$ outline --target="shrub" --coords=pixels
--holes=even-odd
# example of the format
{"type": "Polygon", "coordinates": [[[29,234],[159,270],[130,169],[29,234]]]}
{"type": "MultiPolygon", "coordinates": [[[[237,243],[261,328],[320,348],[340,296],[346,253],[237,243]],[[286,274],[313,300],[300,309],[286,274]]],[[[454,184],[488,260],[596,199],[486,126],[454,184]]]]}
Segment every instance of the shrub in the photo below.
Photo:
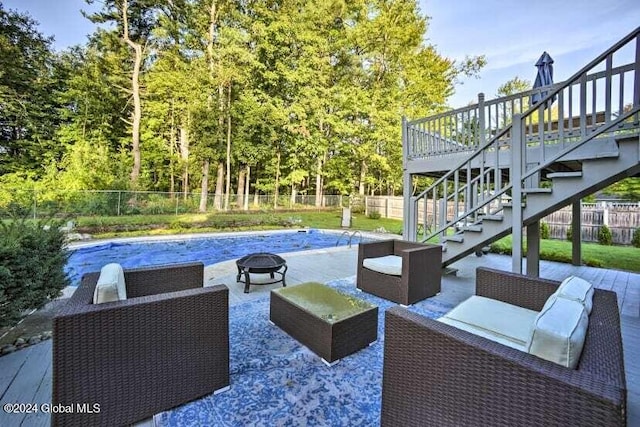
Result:
{"type": "Polygon", "coordinates": [[[569,226],[566,231],[566,240],[571,241],[572,241],[572,228],[573,227],[569,226]]]}
{"type": "Polygon", "coordinates": [[[610,230],[608,226],[604,225],[602,225],[599,230],[598,233],[598,240],[599,244],[609,246],[613,244],[612,239],[612,235],[610,230]]]}
{"type": "Polygon", "coordinates": [[[541,239],[549,239],[550,237],[550,229],[549,225],[545,222],[540,221],[540,235],[541,239]]]}
{"type": "Polygon", "coordinates": [[[381,213],[377,211],[373,211],[368,214],[368,218],[375,220],[380,219],[381,217],[381,213]]]}
{"type": "Polygon", "coordinates": [[[65,248],[64,234],[59,229],[61,221],[47,221],[29,222],[23,218],[14,218],[5,222],[0,222],[0,327],[10,326],[15,324],[25,314],[26,310],[40,308],[50,300],[59,296],[63,288],[69,285],[69,280],[63,270],[69,256],[65,248]]]}
{"type": "Polygon", "coordinates": [[[639,248],[640,248],[640,227],[634,230],[632,240],[631,242],[634,247],[639,248]]]}

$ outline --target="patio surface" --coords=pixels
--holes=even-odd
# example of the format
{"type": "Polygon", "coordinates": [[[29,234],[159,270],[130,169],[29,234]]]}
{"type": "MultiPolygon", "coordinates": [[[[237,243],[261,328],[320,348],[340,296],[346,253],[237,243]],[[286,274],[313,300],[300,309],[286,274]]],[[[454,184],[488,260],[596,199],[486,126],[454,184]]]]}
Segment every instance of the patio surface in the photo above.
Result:
{"type": "MultiPolygon", "coordinates": [[[[577,267],[560,263],[541,261],[541,277],[560,280],[573,273],[592,282],[596,287],[615,291],[618,295],[618,301],[621,313],[623,341],[628,392],[628,425],[640,425],[640,274],[581,266],[577,267]]],[[[0,358],[0,403],[51,403],[51,341],[49,340],[0,358]]],[[[287,261],[288,268],[286,280],[288,286],[310,281],[325,282],[336,279],[356,275],[357,249],[344,247],[286,254],[282,255],[287,261]]],[[[475,267],[482,266],[511,271],[511,257],[489,254],[479,258],[472,255],[453,264],[458,270],[457,276],[444,276],[442,282],[442,292],[434,298],[443,302],[455,305],[474,293],[475,267]]],[[[253,275],[250,294],[243,294],[243,284],[235,281],[237,270],[234,261],[228,261],[205,268],[205,285],[224,283],[229,287],[230,306],[258,298],[281,284],[254,286],[253,275]]],[[[50,416],[42,412],[24,415],[10,414],[0,410],[0,426],[49,426],[50,416]]],[[[136,425],[152,425],[151,419],[136,425]]]]}

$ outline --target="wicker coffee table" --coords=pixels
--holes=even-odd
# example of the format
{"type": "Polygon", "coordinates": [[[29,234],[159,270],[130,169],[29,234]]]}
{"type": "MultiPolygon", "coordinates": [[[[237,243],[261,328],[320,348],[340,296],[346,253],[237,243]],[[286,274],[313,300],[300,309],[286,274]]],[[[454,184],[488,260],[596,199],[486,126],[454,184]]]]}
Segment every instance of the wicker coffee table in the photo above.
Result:
{"type": "Polygon", "coordinates": [[[236,261],[237,269],[237,282],[245,282],[244,293],[249,293],[250,285],[250,273],[263,274],[270,274],[271,281],[267,282],[253,283],[262,285],[282,282],[284,288],[286,287],[285,276],[287,269],[286,261],[281,257],[276,254],[264,253],[255,253],[244,256],[236,261]],[[275,279],[275,274],[279,274],[279,278],[275,279]],[[240,279],[244,275],[244,281],[240,279]]]}
{"type": "Polygon", "coordinates": [[[339,292],[328,286],[318,283],[305,283],[292,287],[272,290],[270,301],[270,320],[294,338],[320,356],[329,367],[342,358],[374,343],[377,339],[378,307],[367,302],[339,292]]]}

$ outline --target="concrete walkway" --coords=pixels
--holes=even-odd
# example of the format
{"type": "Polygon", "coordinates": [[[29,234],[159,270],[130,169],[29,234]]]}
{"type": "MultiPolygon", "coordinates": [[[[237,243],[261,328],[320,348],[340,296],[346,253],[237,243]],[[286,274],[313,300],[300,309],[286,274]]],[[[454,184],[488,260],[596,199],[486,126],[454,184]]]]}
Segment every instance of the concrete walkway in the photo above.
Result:
{"type": "MultiPolygon", "coordinates": [[[[560,280],[569,275],[574,274],[589,280],[597,287],[616,291],[621,309],[622,329],[628,390],[628,425],[640,425],[640,274],[586,267],[576,267],[565,264],[543,261],[540,266],[541,276],[549,279],[560,280]]],[[[51,403],[51,340],[0,358],[0,403],[51,403]]],[[[336,279],[356,275],[357,248],[351,248],[337,248],[281,254],[287,260],[288,268],[286,279],[287,287],[310,281],[325,282],[336,279]]],[[[475,268],[481,266],[511,271],[511,257],[491,254],[479,258],[472,255],[452,265],[459,270],[456,276],[444,276],[442,282],[442,291],[435,299],[454,305],[473,294],[475,289],[475,268]]],[[[243,294],[244,284],[236,282],[237,269],[233,260],[206,267],[205,272],[205,285],[225,283],[230,289],[230,304],[234,305],[263,296],[273,289],[278,288],[282,284],[252,285],[249,294],[243,294]]],[[[42,413],[25,415],[9,414],[0,410],[0,426],[48,426],[50,420],[47,414],[42,413]]],[[[252,283],[260,281],[258,275],[252,275],[252,283]]],[[[138,425],[152,425],[150,420],[138,425]]]]}

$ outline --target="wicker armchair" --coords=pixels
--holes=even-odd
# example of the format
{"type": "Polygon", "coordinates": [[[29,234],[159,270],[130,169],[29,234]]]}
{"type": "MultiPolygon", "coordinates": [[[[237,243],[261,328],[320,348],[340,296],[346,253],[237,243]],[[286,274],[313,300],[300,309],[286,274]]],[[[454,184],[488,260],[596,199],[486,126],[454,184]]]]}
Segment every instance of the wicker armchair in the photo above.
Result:
{"type": "Polygon", "coordinates": [[[52,426],[127,425],[228,386],[229,382],[229,341],[228,288],[222,285],[203,287],[203,264],[197,263],[125,271],[127,294],[126,300],[93,305],[92,299],[99,273],[91,273],[84,276],[77,290],[53,321],[53,343],[52,400],[54,405],[72,405],[73,413],[52,413],[52,426]],[[86,403],[89,410],[82,414],[77,408],[86,403]],[[99,411],[95,411],[94,404],[99,405],[99,411]]]}
{"type": "Polygon", "coordinates": [[[398,240],[387,240],[369,243],[363,243],[359,244],[357,275],[357,288],[385,299],[404,305],[410,305],[416,302],[435,295],[440,292],[441,286],[442,254],[442,246],[427,244],[423,244],[398,240]],[[401,276],[390,275],[371,270],[363,266],[363,261],[367,258],[383,257],[389,255],[394,255],[402,257],[402,272],[401,276]]]}
{"type": "MultiPolygon", "coordinates": [[[[626,426],[626,387],[618,306],[615,292],[596,289],[585,342],[577,369],[570,369],[494,342],[440,322],[423,317],[400,307],[386,311],[381,426],[570,426],[626,426]]],[[[476,294],[539,311],[557,286],[558,282],[528,277],[508,272],[477,268],[476,294]]]]}

